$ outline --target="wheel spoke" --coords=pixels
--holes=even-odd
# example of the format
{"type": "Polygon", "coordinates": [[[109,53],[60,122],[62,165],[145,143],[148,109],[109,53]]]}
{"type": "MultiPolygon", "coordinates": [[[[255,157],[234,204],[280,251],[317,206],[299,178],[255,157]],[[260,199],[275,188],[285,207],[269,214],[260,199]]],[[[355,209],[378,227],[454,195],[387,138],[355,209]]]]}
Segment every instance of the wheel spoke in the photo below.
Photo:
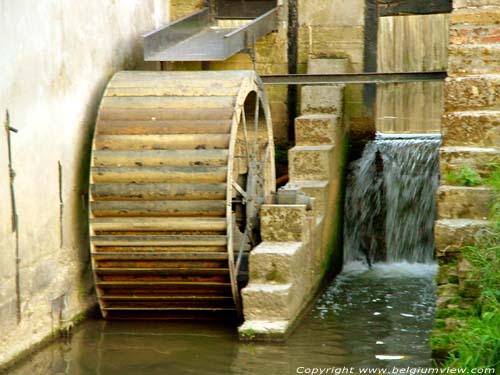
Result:
{"type": "Polygon", "coordinates": [[[260,96],[258,93],[256,96],[256,102],[254,118],[254,138],[253,151],[254,159],[257,160],[258,144],[258,134],[259,118],[260,100],[260,96]]]}
{"type": "Polygon", "coordinates": [[[247,160],[247,163],[249,166],[250,162],[250,154],[248,140],[248,134],[246,122],[246,117],[244,107],[242,109],[242,118],[244,134],[245,147],[247,160]]]}
{"type": "Polygon", "coordinates": [[[248,200],[248,196],[246,192],[244,190],[237,182],[233,181],[232,182],[232,186],[242,195],[245,200],[248,200]]]}

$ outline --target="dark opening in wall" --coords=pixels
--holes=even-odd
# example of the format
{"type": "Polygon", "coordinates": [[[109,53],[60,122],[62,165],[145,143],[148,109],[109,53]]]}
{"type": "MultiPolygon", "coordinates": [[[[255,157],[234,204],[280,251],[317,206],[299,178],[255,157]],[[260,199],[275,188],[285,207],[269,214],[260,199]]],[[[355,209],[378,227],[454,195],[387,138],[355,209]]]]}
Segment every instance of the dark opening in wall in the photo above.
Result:
{"type": "Polygon", "coordinates": [[[238,19],[255,18],[278,6],[276,0],[210,0],[215,4],[216,16],[219,18],[225,18],[238,19]]]}

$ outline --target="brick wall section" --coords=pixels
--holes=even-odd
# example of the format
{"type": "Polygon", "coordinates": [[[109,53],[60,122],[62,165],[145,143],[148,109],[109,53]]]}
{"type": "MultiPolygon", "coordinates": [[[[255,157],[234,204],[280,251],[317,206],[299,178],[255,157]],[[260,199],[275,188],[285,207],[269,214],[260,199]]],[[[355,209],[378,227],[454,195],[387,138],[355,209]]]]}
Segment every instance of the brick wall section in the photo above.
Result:
{"type": "MultiPolygon", "coordinates": [[[[466,165],[482,176],[488,175],[488,163],[500,160],[500,0],[456,0],[450,19],[450,34],[448,78],[445,83],[445,111],[442,121],[442,146],[440,152],[441,185],[438,192],[438,217],[435,228],[437,257],[440,266],[437,278],[438,292],[435,336],[452,329],[461,324],[457,316],[462,312],[470,309],[478,294],[470,274],[470,266],[461,253],[461,247],[474,244],[476,234],[488,225],[488,204],[492,196],[491,190],[484,186],[470,187],[450,185],[447,176],[451,171],[459,172],[466,165]]],[[[435,356],[439,356],[441,348],[433,348],[435,356]]]]}

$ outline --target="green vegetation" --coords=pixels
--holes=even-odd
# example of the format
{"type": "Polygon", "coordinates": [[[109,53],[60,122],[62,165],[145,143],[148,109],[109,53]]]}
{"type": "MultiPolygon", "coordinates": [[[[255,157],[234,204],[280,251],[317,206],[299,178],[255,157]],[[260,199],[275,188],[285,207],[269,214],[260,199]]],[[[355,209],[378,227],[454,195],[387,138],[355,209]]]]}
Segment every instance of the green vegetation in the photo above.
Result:
{"type": "MultiPolygon", "coordinates": [[[[434,349],[445,348],[449,355],[442,365],[452,367],[471,368],[496,368],[497,372],[500,368],[500,164],[494,164],[492,168],[492,173],[481,181],[495,189],[495,196],[491,210],[492,227],[478,239],[476,246],[470,246],[463,249],[462,253],[473,267],[471,278],[478,289],[479,295],[473,307],[466,310],[459,307],[455,309],[443,309],[437,312],[436,328],[443,328],[444,319],[449,318],[456,319],[456,329],[433,337],[430,342],[434,349]]],[[[476,172],[465,166],[458,174],[456,181],[466,186],[472,186],[481,180],[476,172]]]]}
{"type": "Polygon", "coordinates": [[[445,179],[449,184],[454,185],[467,186],[469,187],[481,185],[483,182],[481,178],[477,172],[468,166],[462,166],[458,172],[453,170],[449,171],[445,174],[445,179]]]}

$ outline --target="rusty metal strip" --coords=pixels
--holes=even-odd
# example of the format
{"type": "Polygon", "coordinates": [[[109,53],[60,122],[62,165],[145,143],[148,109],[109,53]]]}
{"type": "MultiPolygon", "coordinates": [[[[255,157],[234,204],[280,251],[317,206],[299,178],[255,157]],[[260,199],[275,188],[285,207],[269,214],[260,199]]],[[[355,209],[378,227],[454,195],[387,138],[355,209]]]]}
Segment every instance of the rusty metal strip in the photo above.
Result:
{"type": "Polygon", "coordinates": [[[5,127],[7,143],[8,158],[9,180],[11,200],[11,226],[12,230],[15,234],[15,279],[16,301],[16,312],[17,322],[20,323],[21,319],[21,307],[20,284],[20,259],[19,242],[18,219],[16,204],[14,180],[15,176],[15,172],[13,165],[11,143],[11,132],[17,133],[19,131],[10,125],[10,116],[8,110],[6,110],[5,127]]]}
{"type": "Polygon", "coordinates": [[[443,81],[447,76],[446,71],[436,71],[432,72],[376,73],[360,73],[338,74],[294,74],[272,75],[262,75],[261,78],[264,84],[297,85],[340,84],[361,84],[376,83],[380,84],[389,83],[419,82],[434,81],[443,81]]]}

